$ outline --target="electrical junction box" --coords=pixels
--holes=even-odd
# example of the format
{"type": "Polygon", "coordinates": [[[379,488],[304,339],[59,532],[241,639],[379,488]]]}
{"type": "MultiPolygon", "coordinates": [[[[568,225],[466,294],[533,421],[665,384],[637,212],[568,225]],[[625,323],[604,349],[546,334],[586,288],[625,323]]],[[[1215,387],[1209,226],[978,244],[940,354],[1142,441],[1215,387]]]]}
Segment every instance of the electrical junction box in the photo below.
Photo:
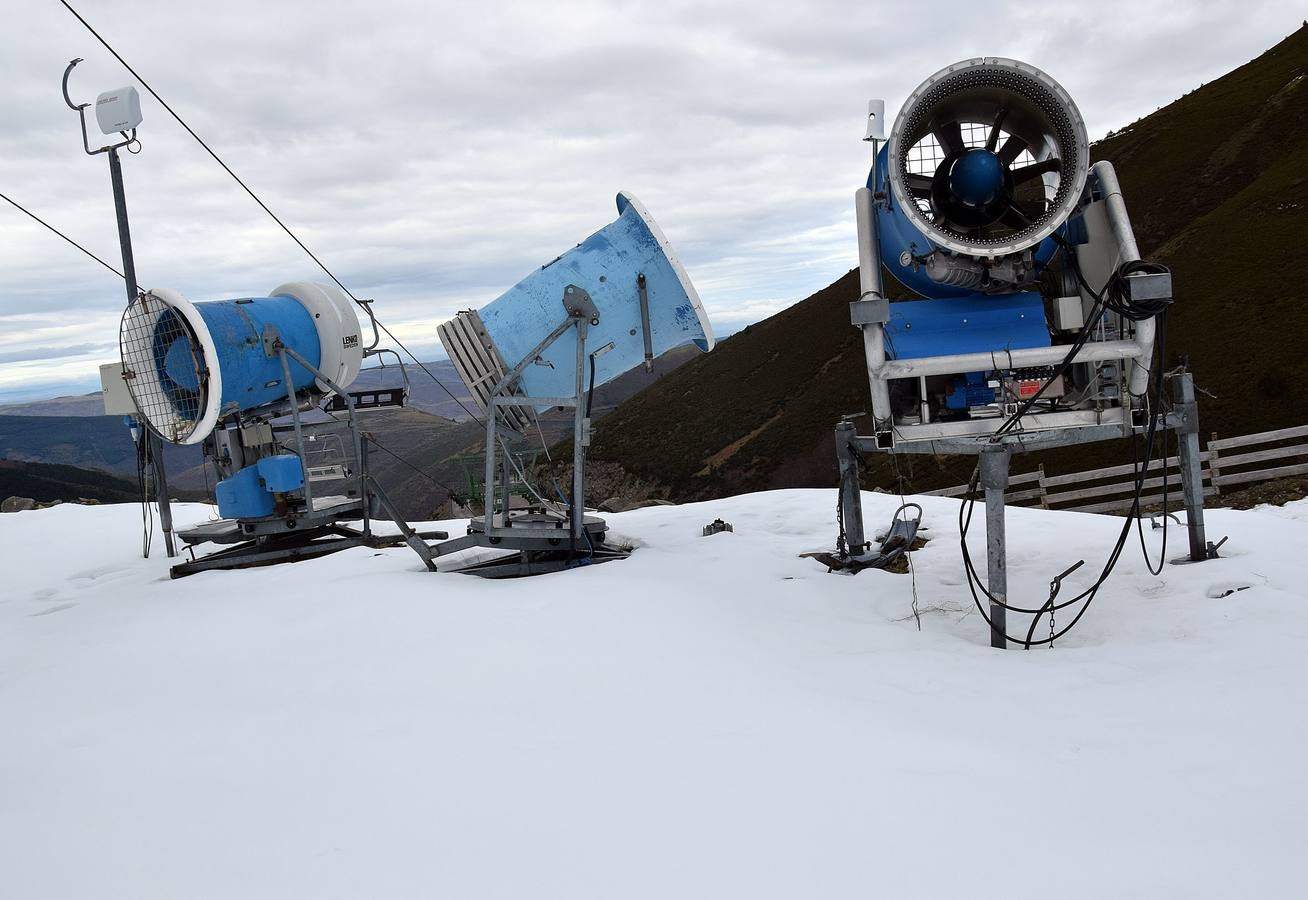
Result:
{"type": "Polygon", "coordinates": [[[99,95],[95,103],[96,118],[102,132],[107,135],[129,131],[139,126],[142,120],[139,94],[135,88],[130,86],[115,90],[107,91],[99,95]]]}
{"type": "Polygon", "coordinates": [[[106,415],[137,415],[138,410],[125,381],[121,362],[100,365],[100,375],[103,395],[104,411],[106,415]]]}
{"type": "Polygon", "coordinates": [[[1056,297],[1053,302],[1053,319],[1055,328],[1060,331],[1079,331],[1084,325],[1084,312],[1081,298],[1078,296],[1056,297]]]}

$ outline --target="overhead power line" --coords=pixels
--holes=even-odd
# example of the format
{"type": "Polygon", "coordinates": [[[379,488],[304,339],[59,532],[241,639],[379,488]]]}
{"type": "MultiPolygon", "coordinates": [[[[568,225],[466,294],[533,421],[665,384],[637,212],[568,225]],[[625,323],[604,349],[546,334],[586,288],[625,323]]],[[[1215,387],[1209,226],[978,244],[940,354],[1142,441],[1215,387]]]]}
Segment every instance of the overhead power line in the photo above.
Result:
{"type": "Polygon", "coordinates": [[[472,411],[447,387],[382,323],[373,316],[371,312],[321,260],[218,155],[154,89],[78,12],[67,0],[60,0],[61,4],[68,10],[178,123],[314,262],[329,278],[357,304],[366,310],[382,331],[466,413],[481,425],[485,423],[472,411]]]}
{"type": "Polygon", "coordinates": [[[0,199],[2,199],[92,259],[121,279],[125,278],[123,273],[94,253],[6,195],[0,192],[0,199]]]}

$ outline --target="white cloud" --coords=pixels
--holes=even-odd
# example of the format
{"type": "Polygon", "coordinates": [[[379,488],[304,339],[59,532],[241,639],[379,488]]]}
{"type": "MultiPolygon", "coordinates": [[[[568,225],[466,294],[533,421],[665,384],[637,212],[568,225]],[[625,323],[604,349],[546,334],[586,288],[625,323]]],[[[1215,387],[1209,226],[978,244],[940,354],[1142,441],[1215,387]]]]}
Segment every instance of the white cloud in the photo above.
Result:
{"type": "MultiPolygon", "coordinates": [[[[896,101],[943,64],[981,53],[1025,58],[1059,78],[1077,100],[1094,136],[1122,125],[1252,58],[1298,26],[1302,11],[1289,1],[1195,4],[1163,0],[1142,17],[1137,3],[858,3],[650,3],[248,2],[197,5],[82,0],[79,10],[361,297],[376,297],[378,314],[414,348],[433,353],[435,326],[458,309],[481,304],[615,216],[613,194],[630,189],[650,207],[679,251],[714,319],[730,328],[760,318],[824,286],[855,263],[850,199],[866,168],[861,115],[869,95],[896,101]]],[[[261,293],[286,280],[321,277],[307,258],[148,96],[144,96],[143,154],[124,160],[140,282],[175,287],[196,299],[261,293]]],[[[80,100],[132,79],[59,4],[42,2],[12,10],[0,46],[8,125],[0,134],[0,188],[118,265],[116,233],[104,159],[82,154],[76,119],[59,98],[58,79],[68,58],[85,56],[72,81],[80,100]]],[[[88,380],[95,367],[79,353],[88,344],[112,347],[123,302],[121,286],[95,264],[0,203],[0,384],[0,396],[88,380]],[[63,341],[68,356],[20,363],[21,347],[49,349],[63,341]]]]}

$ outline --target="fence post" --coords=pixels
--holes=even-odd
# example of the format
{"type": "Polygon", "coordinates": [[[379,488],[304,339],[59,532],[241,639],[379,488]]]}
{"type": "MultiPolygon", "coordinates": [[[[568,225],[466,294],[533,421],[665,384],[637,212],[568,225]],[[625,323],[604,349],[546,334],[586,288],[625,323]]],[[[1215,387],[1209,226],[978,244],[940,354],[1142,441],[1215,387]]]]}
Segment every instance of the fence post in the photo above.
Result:
{"type": "Polygon", "coordinates": [[[1047,489],[1045,481],[1045,471],[1042,463],[1038,465],[1038,474],[1039,502],[1040,508],[1048,510],[1049,508],[1047,501],[1047,489]]]}
{"type": "Polygon", "coordinates": [[[1208,448],[1208,462],[1211,482],[1215,495],[1220,496],[1220,484],[1221,476],[1219,464],[1219,452],[1218,448],[1214,446],[1214,442],[1218,441],[1218,433],[1214,432],[1210,436],[1208,448]]]}

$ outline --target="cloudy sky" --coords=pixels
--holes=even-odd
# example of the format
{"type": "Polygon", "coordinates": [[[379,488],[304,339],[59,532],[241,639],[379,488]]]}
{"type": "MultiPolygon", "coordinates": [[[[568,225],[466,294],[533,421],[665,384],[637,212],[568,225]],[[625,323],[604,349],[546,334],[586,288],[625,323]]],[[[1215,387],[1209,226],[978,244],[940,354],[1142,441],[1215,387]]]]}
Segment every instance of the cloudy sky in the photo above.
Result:
{"type": "MultiPolygon", "coordinates": [[[[226,0],[222,3],[75,0],[80,11],[359,296],[375,298],[378,315],[424,359],[440,355],[435,327],[458,309],[481,305],[615,216],[613,197],[620,188],[643,199],[680,253],[720,334],[758,320],[828,284],[856,263],[851,197],[866,170],[867,148],[861,141],[866,99],[884,96],[892,117],[901,98],[938,67],[978,54],[1013,56],[1044,68],[1071,91],[1095,139],[1246,62],[1301,25],[1302,0],[1154,0],[1145,16],[1133,2],[772,2],[451,2],[447,0],[226,0]]],[[[0,37],[4,126],[0,131],[0,189],[117,266],[119,259],[106,159],[83,154],[75,115],[63,105],[58,86],[67,60],[85,56],[71,83],[76,102],[130,82],[130,77],[57,0],[0,0],[7,21],[0,37]]],[[[193,299],[262,294],[284,281],[321,278],[312,263],[143,90],[142,153],[124,162],[140,284],[173,287],[193,299]]],[[[0,402],[95,389],[97,364],[115,359],[124,290],[111,274],[0,202],[0,402]]]]}

